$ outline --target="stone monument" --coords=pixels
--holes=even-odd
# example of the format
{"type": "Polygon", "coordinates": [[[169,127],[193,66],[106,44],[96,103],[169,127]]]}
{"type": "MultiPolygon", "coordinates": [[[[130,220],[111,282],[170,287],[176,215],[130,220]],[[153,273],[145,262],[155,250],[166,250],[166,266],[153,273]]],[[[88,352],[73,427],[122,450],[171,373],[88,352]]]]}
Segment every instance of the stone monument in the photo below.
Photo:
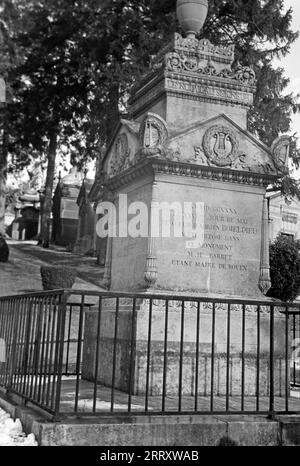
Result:
{"type": "Polygon", "coordinates": [[[55,244],[62,246],[68,246],[76,244],[77,235],[79,208],[77,204],[77,200],[81,187],[84,175],[78,171],[76,167],[72,167],[68,175],[61,179],[60,175],[54,194],[52,211],[53,217],[52,239],[55,244]]]}
{"type": "MultiPolygon", "coordinates": [[[[125,194],[127,201],[126,208],[133,202],[144,203],[149,213],[149,234],[134,238],[122,233],[108,239],[104,284],[110,291],[158,293],[167,295],[198,296],[210,298],[234,298],[263,300],[270,287],[268,218],[266,188],[286,171],[287,155],[286,138],[278,139],[270,149],[247,131],[247,112],[253,103],[253,95],[256,89],[256,77],[252,68],[238,64],[233,68],[234,46],[219,46],[197,37],[206,18],[208,6],[207,0],[189,1],[179,0],[177,4],[177,15],[186,38],[176,32],[171,43],[160,52],[153,62],[149,72],[134,90],[130,102],[129,113],[133,118],[120,120],[103,162],[107,199],[115,202],[119,218],[123,215],[125,194]],[[170,205],[170,225],[174,230],[178,219],[172,211],[172,201],[185,208],[185,203],[198,203],[202,210],[202,236],[198,243],[184,236],[153,235],[153,210],[163,202],[170,205]]],[[[139,304],[134,325],[136,354],[134,374],[134,393],[145,393],[146,346],[149,317],[149,305],[144,301],[139,304]]],[[[159,394],[162,390],[162,374],[164,313],[159,301],[153,308],[151,373],[151,394],[159,394]]],[[[196,332],[196,318],[195,305],[186,306],[184,337],[184,376],[183,393],[192,394],[195,376],[196,332]]],[[[178,366],[180,346],[181,302],[170,303],[168,335],[172,355],[168,359],[168,393],[178,393],[178,366]]],[[[118,342],[118,366],[116,372],[116,387],[125,390],[128,385],[128,372],[132,311],[124,309],[120,316],[118,342]]],[[[211,350],[212,304],[202,305],[202,320],[199,345],[201,364],[199,394],[208,394],[211,350]]],[[[218,394],[225,394],[226,366],[225,362],[227,305],[219,305],[216,315],[215,365],[218,394]]],[[[248,394],[255,395],[255,363],[257,315],[255,309],[247,306],[245,319],[246,331],[246,385],[248,394]]],[[[99,381],[109,385],[111,378],[111,358],[114,333],[114,310],[106,309],[102,317],[104,331],[101,340],[99,359],[102,363],[99,381]]],[[[240,381],[242,312],[234,312],[231,323],[231,381],[232,393],[241,393],[240,381]]],[[[96,312],[87,314],[84,356],[84,377],[93,379],[96,312]]],[[[269,317],[267,310],[261,320],[262,359],[261,364],[261,393],[268,393],[269,317]]],[[[275,320],[275,334],[276,372],[280,387],[284,385],[284,321],[278,313],[275,320]]],[[[191,225],[195,218],[195,210],[189,212],[191,225]]]]}

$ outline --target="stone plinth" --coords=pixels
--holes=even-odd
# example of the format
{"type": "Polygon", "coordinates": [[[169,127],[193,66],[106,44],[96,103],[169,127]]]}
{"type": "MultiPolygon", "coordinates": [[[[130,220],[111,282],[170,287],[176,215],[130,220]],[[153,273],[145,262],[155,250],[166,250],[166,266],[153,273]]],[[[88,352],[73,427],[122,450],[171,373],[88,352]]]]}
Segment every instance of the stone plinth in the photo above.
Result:
{"type": "MultiPolygon", "coordinates": [[[[227,342],[228,313],[226,304],[216,305],[214,340],[214,395],[226,395],[227,379],[227,360],[229,360],[229,396],[242,394],[242,355],[244,351],[244,395],[255,396],[257,392],[257,361],[258,356],[257,333],[257,309],[247,305],[245,312],[245,336],[243,349],[243,315],[241,306],[233,306],[230,315],[230,326],[229,357],[227,342]]],[[[197,371],[197,303],[186,303],[184,312],[182,390],[183,395],[195,395],[196,376],[198,372],[198,396],[209,396],[211,392],[212,322],[212,304],[202,303],[200,307],[198,366],[197,371]]],[[[116,351],[115,388],[125,392],[129,391],[129,384],[132,331],[134,327],[133,390],[133,394],[141,395],[146,393],[147,375],[149,319],[149,302],[145,301],[138,306],[135,323],[132,328],[132,311],[121,307],[118,318],[116,351]]],[[[161,395],[163,391],[164,357],[165,351],[165,304],[161,301],[154,301],[152,315],[150,355],[149,361],[149,395],[161,395]]],[[[170,302],[168,313],[166,372],[166,395],[178,395],[180,375],[181,322],[181,302],[170,302]]],[[[101,333],[98,356],[98,382],[106,386],[112,386],[115,325],[115,310],[103,309],[101,319],[101,333]]],[[[270,392],[270,318],[269,307],[260,310],[259,391],[260,396],[267,396],[270,392]]],[[[274,354],[275,394],[282,397],[285,393],[285,317],[276,309],[274,321],[274,354]]],[[[96,336],[98,314],[96,309],[86,312],[83,358],[84,363],[82,377],[89,380],[95,380],[96,336]]]]}

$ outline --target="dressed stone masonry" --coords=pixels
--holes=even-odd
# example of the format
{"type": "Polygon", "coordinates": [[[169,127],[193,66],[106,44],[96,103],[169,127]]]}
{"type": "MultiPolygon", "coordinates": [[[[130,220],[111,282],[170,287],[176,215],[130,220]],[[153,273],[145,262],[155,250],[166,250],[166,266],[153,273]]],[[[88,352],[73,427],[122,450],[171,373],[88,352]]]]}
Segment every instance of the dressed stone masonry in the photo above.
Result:
{"type": "MultiPolygon", "coordinates": [[[[287,172],[289,137],[285,136],[276,140],[270,149],[247,131],[247,112],[253,103],[253,95],[256,89],[256,80],[253,68],[237,64],[234,69],[234,46],[217,46],[204,39],[196,39],[195,32],[182,21],[182,26],[188,37],[175,33],[173,40],[155,59],[148,74],[133,90],[129,110],[131,118],[120,120],[103,161],[103,178],[98,181],[99,199],[113,199],[118,210],[118,195],[127,194],[128,203],[140,201],[146,204],[150,213],[155,202],[173,203],[200,202],[204,204],[204,238],[199,247],[187,248],[187,238],[163,237],[116,237],[108,239],[104,285],[112,291],[162,293],[170,295],[252,299],[262,300],[270,287],[269,254],[269,230],[266,194],[266,187],[287,172]]],[[[134,326],[136,349],[134,372],[134,393],[145,392],[146,351],[149,310],[143,301],[138,307],[134,326]]],[[[153,332],[151,368],[152,392],[158,395],[162,389],[161,379],[163,359],[164,308],[159,302],[153,311],[153,332]]],[[[120,316],[117,352],[116,387],[125,390],[127,385],[132,312],[125,307],[120,316]]],[[[110,385],[111,377],[115,312],[108,304],[102,315],[105,325],[98,359],[106,362],[98,370],[100,382],[110,385]]],[[[168,393],[178,393],[178,362],[180,347],[180,314],[175,304],[170,310],[168,339],[171,343],[171,356],[168,365],[168,393]]],[[[184,341],[184,393],[191,394],[195,372],[196,343],[195,336],[195,312],[187,311],[184,341]]],[[[247,307],[246,379],[248,394],[255,394],[256,329],[257,317],[254,308],[247,307]]],[[[215,359],[220,395],[225,393],[225,368],[224,351],[226,335],[226,311],[217,306],[215,359]]],[[[241,344],[240,336],[241,312],[236,312],[230,317],[233,331],[231,383],[234,393],[241,393],[239,384],[241,344]]],[[[86,378],[93,380],[95,360],[93,355],[97,313],[93,310],[87,313],[83,373],[86,378]]],[[[277,392],[281,393],[285,378],[284,345],[284,317],[276,310],[275,329],[275,355],[278,380],[277,392]]],[[[266,317],[261,317],[261,334],[264,339],[261,367],[261,394],[268,394],[269,329],[268,302],[266,298],[266,317]]],[[[210,350],[211,309],[204,309],[200,338],[200,356],[202,371],[209,373],[210,350]]],[[[210,381],[201,371],[202,388],[198,394],[208,394],[210,381]]],[[[201,7],[207,10],[207,0],[197,0],[201,7]]],[[[183,8],[185,1],[179,0],[178,7],[183,8]]],[[[149,231],[153,228],[149,219],[149,231]]]]}

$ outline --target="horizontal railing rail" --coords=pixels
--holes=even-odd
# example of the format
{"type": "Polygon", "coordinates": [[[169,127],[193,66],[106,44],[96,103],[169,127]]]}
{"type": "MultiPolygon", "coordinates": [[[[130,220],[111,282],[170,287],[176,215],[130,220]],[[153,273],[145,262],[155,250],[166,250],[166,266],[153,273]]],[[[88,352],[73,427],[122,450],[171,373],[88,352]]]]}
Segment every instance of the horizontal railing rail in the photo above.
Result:
{"type": "Polygon", "coordinates": [[[107,291],[56,290],[0,298],[0,387],[9,393],[14,394],[55,416],[75,415],[127,414],[249,414],[300,413],[300,304],[270,300],[212,298],[181,294],[153,293],[118,293],[107,291]]]}
{"type": "Polygon", "coordinates": [[[138,292],[123,292],[78,290],[68,289],[70,290],[65,289],[61,290],[57,290],[40,292],[25,293],[27,294],[4,296],[0,297],[0,302],[23,297],[40,297],[49,295],[55,295],[59,293],[76,296],[96,297],[109,298],[124,298],[147,299],[178,301],[183,300],[189,302],[196,302],[194,301],[217,303],[222,304],[222,303],[254,305],[263,306],[269,306],[273,305],[285,309],[294,309],[297,314],[300,309],[300,303],[287,302],[283,302],[277,299],[273,299],[269,298],[264,300],[235,298],[216,298],[203,296],[199,296],[198,294],[188,296],[186,293],[169,295],[157,292],[148,293],[138,292]]]}

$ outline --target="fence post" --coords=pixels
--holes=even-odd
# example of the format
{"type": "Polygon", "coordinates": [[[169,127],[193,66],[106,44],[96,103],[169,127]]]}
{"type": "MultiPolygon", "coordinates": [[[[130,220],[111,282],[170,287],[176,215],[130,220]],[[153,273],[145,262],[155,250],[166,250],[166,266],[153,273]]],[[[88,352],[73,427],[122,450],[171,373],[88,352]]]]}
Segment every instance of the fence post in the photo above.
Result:
{"type": "Polygon", "coordinates": [[[55,403],[54,420],[58,418],[60,409],[61,393],[62,377],[62,373],[64,350],[65,326],[66,318],[66,314],[67,302],[70,292],[64,291],[60,296],[60,300],[58,310],[58,334],[59,336],[57,344],[58,363],[57,370],[57,377],[55,397],[55,403]]]}

